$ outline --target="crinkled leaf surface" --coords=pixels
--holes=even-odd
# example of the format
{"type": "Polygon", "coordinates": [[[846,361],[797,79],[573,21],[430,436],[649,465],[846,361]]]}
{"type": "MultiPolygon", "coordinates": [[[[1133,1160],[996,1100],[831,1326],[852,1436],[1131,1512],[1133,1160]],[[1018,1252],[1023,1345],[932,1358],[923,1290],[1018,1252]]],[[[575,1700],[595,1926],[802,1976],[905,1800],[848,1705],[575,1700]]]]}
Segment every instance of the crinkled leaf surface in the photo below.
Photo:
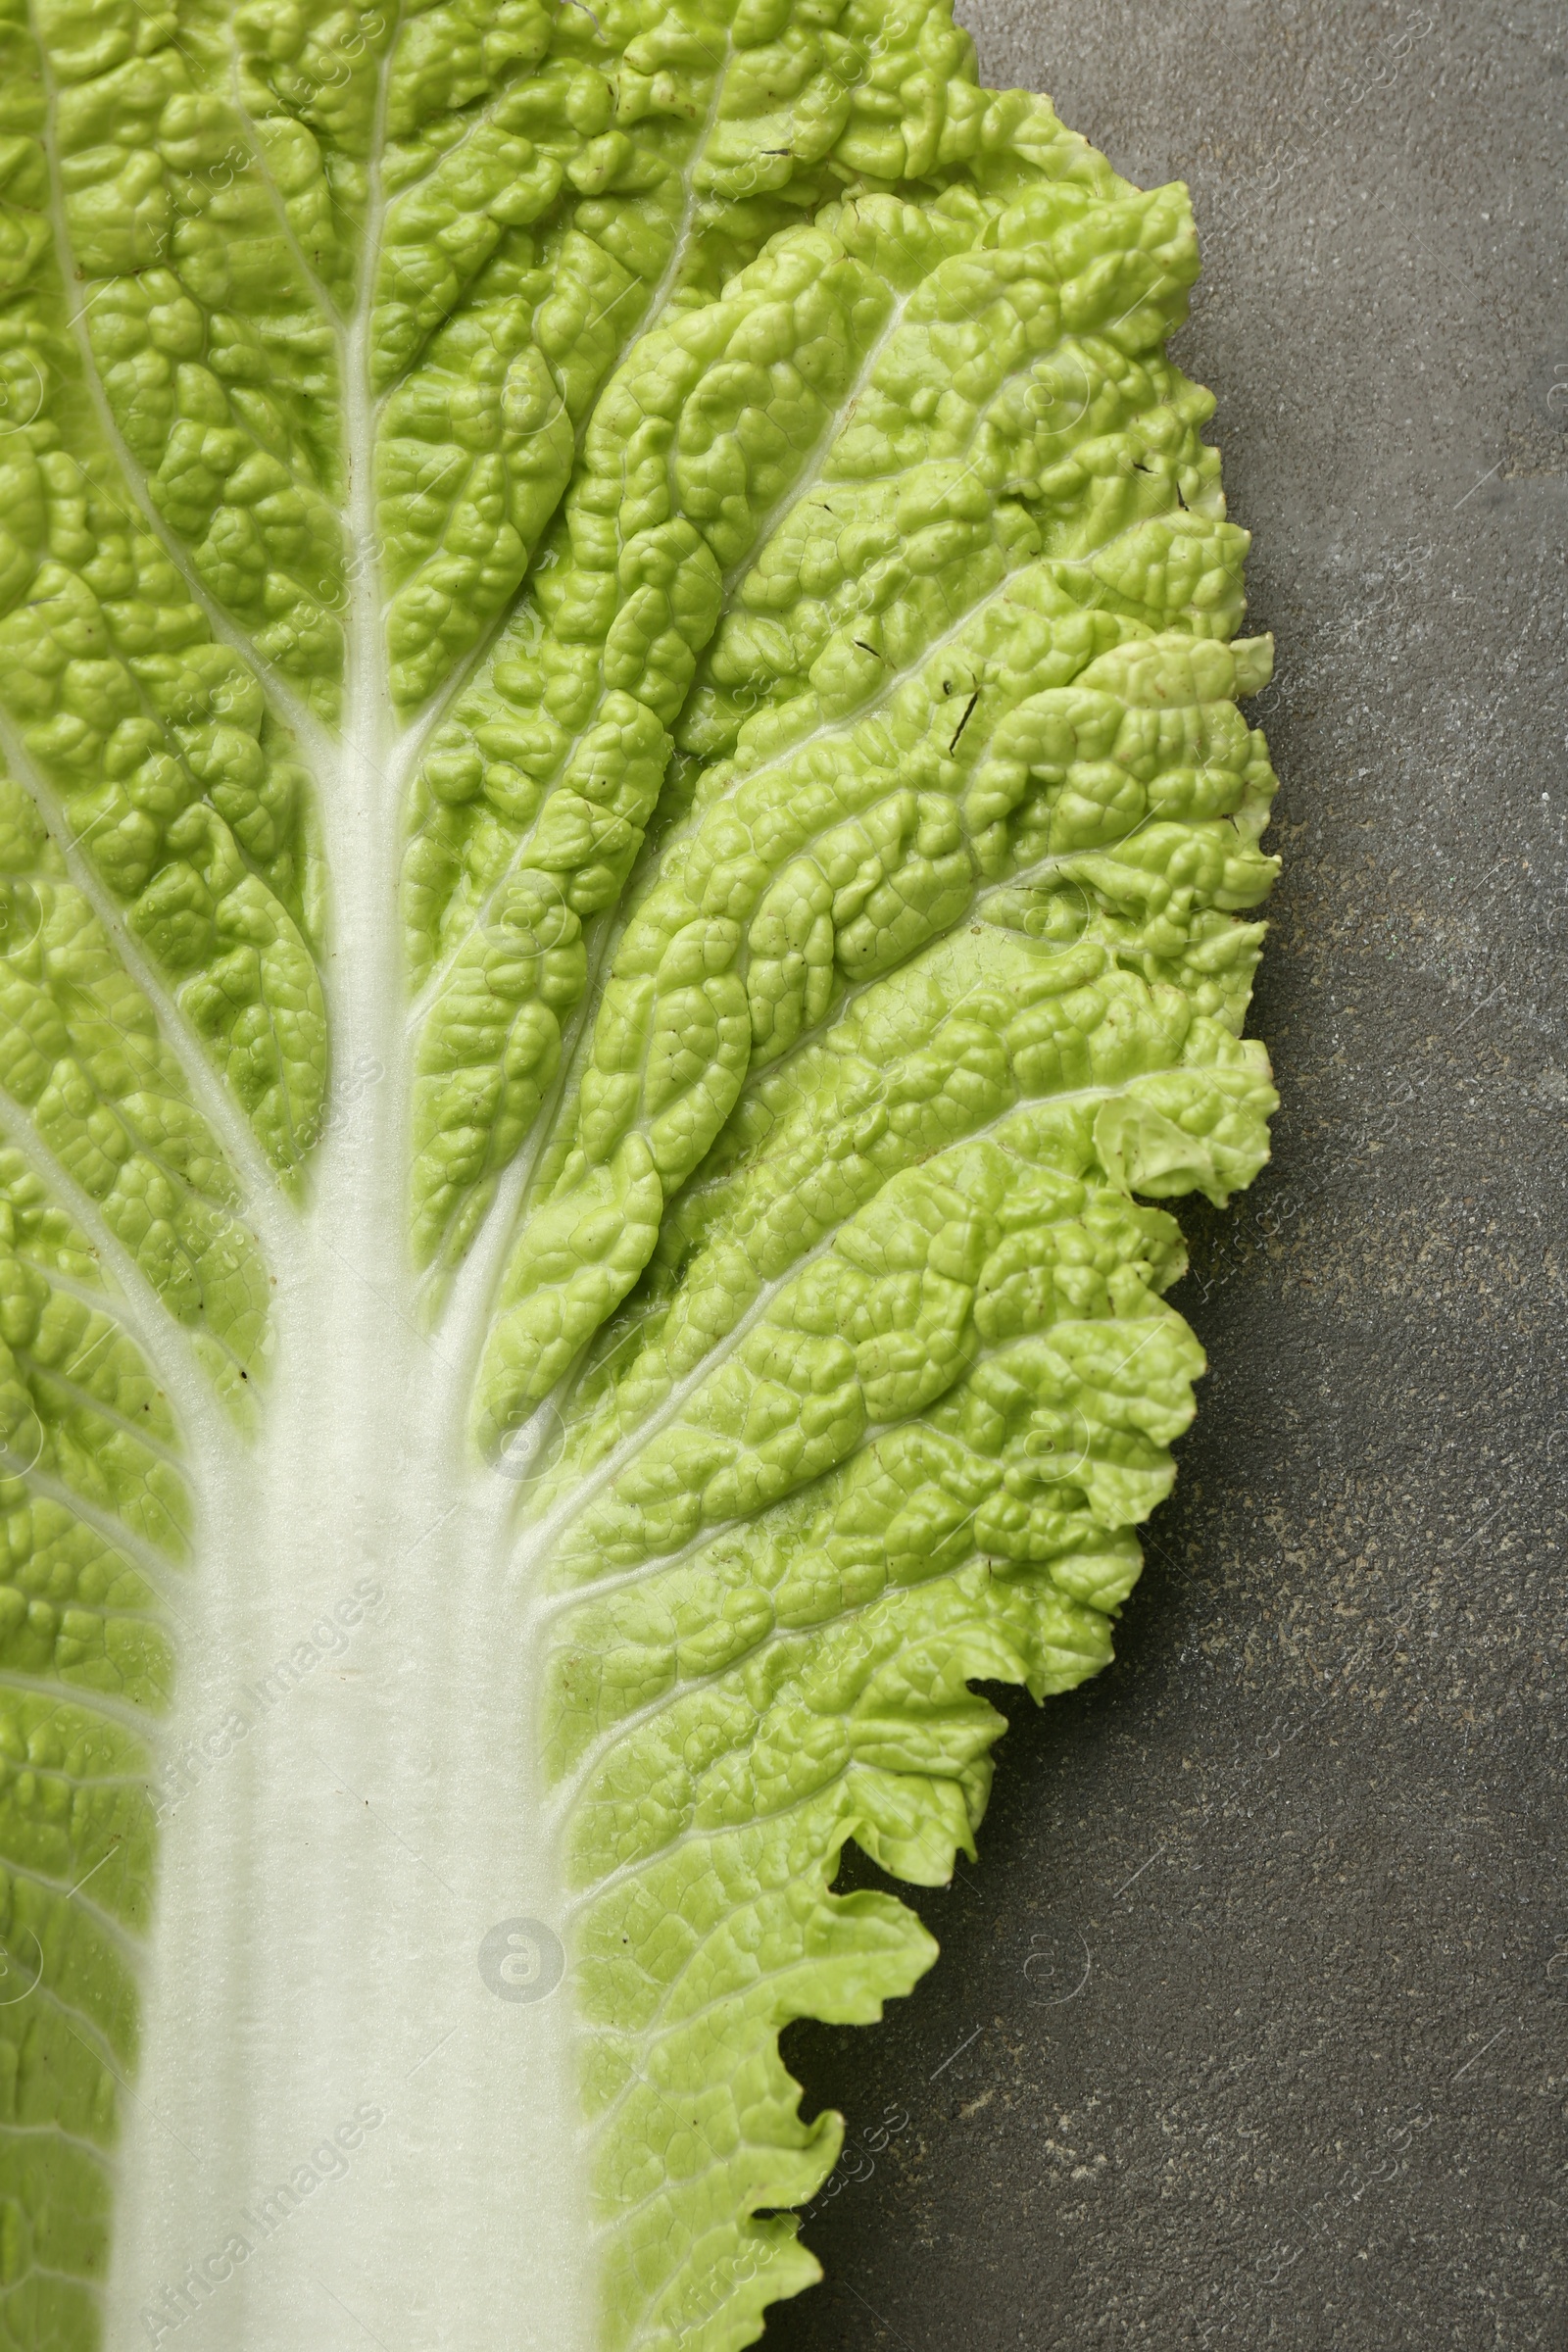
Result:
{"type": "Polygon", "coordinates": [[[0,0],[0,2345],[191,2343],[727,2350],[817,2273],[792,2218],[836,2159],[838,2119],[803,2123],[776,2037],[794,2017],[869,2022],[933,1962],[932,1938],[890,1894],[831,1891],[846,1842],[920,1886],[974,1848],[1000,1719],[971,1681],[1062,1691],[1104,1663],[1203,1359],[1164,1294],[1185,1263],[1172,1200],[1227,1200],[1266,1156],[1267,1059],[1242,1033],[1273,860],[1259,850],[1274,778],[1238,704],[1267,681],[1268,642],[1242,636],[1244,534],[1226,520],[1204,394],[1164,357],[1198,266],[1184,189],[1135,190],[1031,95],[987,92],[941,0],[0,0]]]}

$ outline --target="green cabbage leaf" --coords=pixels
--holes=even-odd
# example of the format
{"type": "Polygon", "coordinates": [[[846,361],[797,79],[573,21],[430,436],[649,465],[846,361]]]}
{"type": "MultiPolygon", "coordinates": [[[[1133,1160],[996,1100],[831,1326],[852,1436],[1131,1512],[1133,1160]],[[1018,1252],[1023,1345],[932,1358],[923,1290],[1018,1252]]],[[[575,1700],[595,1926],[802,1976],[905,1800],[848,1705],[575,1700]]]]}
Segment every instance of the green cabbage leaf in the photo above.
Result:
{"type": "Polygon", "coordinates": [[[1186,1265],[1173,1200],[1228,1201],[1267,1157],[1269,1065],[1243,1031],[1275,860],[1260,849],[1275,777],[1239,705],[1268,682],[1270,641],[1243,635],[1245,533],[1227,520],[1205,394],[1165,357],[1199,266],[1185,189],[1137,190],[1030,94],[987,91],[944,0],[0,1],[0,2348],[272,2344],[346,2316],[398,2347],[730,2352],[819,2272],[796,2220],[837,2160],[840,2119],[805,2120],[777,2037],[794,2018],[869,2023],[936,1959],[927,1930],[888,1891],[833,1891],[846,1845],[919,1886],[973,1853],[1001,1720],[974,1681],[1061,1692],[1104,1665],[1204,1359],[1165,1294],[1186,1265]]]}

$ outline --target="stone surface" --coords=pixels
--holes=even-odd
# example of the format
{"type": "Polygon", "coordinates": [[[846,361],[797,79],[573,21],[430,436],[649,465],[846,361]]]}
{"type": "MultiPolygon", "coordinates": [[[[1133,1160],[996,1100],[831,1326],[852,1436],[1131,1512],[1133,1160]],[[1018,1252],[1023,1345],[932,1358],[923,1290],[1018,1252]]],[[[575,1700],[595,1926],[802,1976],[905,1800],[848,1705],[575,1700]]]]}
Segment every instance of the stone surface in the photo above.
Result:
{"type": "Polygon", "coordinates": [[[1562,1886],[1564,1417],[1564,651],[1568,328],[1560,306],[1568,30],[1550,6],[1335,7],[1326,0],[1188,0],[1153,12],[1129,0],[968,0],[987,79],[1031,82],[1134,178],[1191,182],[1207,267],[1175,356],[1215,393],[1233,515],[1255,531],[1250,625],[1278,632],[1279,677],[1262,704],[1284,788],[1272,841],[1287,857],[1252,1026],[1269,1040],[1285,1101],[1272,1166],[1232,1213],[1185,1210],[1195,1270],[1174,1296],[1210,1350],[1199,1416],[1107,1675],[1039,1713],[1013,1695],[979,1863],[917,1906],[945,1945],[937,1972],[876,2031],[794,2029],[785,2045],[814,2106],[840,2104],[855,2147],[807,2228],[830,2278],[770,2323],[774,2352],[1275,2345],[1307,2352],[1560,2345],[1565,2340],[1561,2195],[1568,2049],[1568,1897],[1562,1886]]]}

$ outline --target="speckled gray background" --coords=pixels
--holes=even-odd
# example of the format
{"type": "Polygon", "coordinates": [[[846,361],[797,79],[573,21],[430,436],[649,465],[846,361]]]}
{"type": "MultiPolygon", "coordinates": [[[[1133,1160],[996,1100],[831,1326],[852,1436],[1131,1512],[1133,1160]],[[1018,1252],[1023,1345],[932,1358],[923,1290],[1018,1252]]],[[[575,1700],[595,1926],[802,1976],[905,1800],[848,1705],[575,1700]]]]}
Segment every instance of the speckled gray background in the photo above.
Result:
{"type": "Polygon", "coordinates": [[[1287,860],[1252,1025],[1270,1041],[1285,1101],[1272,1166],[1234,1213],[1188,1217],[1196,1270],[1178,1293],[1212,1367],[1108,1675],[1040,1713],[1013,1695],[979,1863],[918,1906],[945,1945],[936,1973],[873,2032],[794,2028],[785,2045],[814,2106],[841,2105],[861,2153],[807,2227],[830,2279],[772,2320],[771,2352],[1275,2345],[1310,2352],[1568,2345],[1563,2271],[1568,2044],[1568,1890],[1559,1874],[1565,1723],[1564,1113],[1568,1091],[1564,898],[1568,491],[1568,22],[1559,8],[1278,0],[968,0],[987,78],[1038,86],[1131,177],[1191,183],[1206,267],[1177,356],[1215,391],[1232,514],[1253,530],[1251,625],[1276,630],[1281,661],[1263,711],[1284,784],[1273,841],[1287,860]]]}

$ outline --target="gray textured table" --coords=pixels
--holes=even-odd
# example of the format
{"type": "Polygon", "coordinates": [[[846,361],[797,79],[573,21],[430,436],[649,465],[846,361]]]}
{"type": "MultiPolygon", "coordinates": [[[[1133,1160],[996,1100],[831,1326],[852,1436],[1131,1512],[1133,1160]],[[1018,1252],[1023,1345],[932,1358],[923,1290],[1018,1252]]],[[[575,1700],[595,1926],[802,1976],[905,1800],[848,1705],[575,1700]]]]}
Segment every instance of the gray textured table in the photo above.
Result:
{"type": "Polygon", "coordinates": [[[785,2041],[811,2107],[840,2104],[865,2158],[807,2228],[830,2280],[773,2319],[774,2350],[1290,2345],[1293,2352],[1562,2346],[1568,1895],[1558,1874],[1564,1726],[1564,1111],[1568,1091],[1564,906],[1568,23],[1548,5],[1334,6],[1327,0],[968,0],[987,78],[1038,86],[1131,177],[1191,183],[1206,268],[1177,357],[1215,391],[1232,514],[1255,532],[1250,625],[1277,631],[1281,662],[1263,710],[1284,786],[1272,842],[1287,858],[1252,1025],[1270,1041],[1285,1101],[1272,1166],[1234,1213],[1187,1215],[1195,1271],[1175,1296],[1209,1349],[1211,1370],[1108,1675],[1039,1713],[1013,1693],[979,1864],[917,1905],[945,1945],[936,1974],[872,2032],[796,2028],[785,2041]]]}

